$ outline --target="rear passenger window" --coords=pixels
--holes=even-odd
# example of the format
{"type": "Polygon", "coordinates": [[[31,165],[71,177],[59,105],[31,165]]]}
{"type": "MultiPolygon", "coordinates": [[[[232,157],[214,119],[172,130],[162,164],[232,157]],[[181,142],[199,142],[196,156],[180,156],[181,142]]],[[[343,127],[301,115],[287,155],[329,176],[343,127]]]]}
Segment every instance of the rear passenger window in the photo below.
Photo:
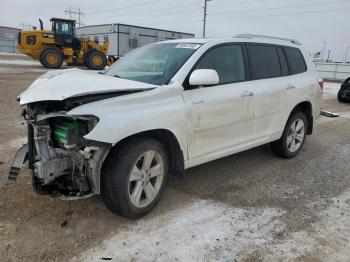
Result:
{"type": "Polygon", "coordinates": [[[216,70],[219,76],[219,84],[225,84],[237,82],[245,80],[245,64],[241,45],[230,45],[228,46],[221,46],[211,50],[206,53],[201,59],[197,65],[195,69],[211,69],[216,70]]]}
{"type": "Polygon", "coordinates": [[[305,72],[307,70],[306,66],[305,61],[302,54],[300,50],[296,48],[286,47],[284,47],[285,52],[287,57],[288,62],[291,73],[292,74],[297,74],[305,72]]]}
{"type": "Polygon", "coordinates": [[[282,76],[278,53],[277,48],[273,46],[261,45],[256,45],[248,44],[247,49],[252,79],[259,79],[279,77],[282,76]]]}

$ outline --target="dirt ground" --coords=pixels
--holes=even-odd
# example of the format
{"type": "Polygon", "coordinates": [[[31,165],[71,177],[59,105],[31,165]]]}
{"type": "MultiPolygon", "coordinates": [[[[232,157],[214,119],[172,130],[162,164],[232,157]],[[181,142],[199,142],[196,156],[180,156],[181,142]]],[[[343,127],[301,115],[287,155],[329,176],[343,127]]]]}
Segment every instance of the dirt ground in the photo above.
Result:
{"type": "Polygon", "coordinates": [[[184,180],[171,179],[159,204],[150,214],[140,220],[134,221],[118,217],[107,210],[99,196],[84,200],[70,202],[37,195],[32,191],[31,180],[28,170],[23,170],[16,184],[8,184],[7,179],[8,171],[15,152],[25,140],[26,128],[20,115],[21,110],[15,97],[28,87],[30,83],[45,71],[40,65],[22,56],[13,56],[1,54],[0,60],[0,261],[101,261],[105,260],[120,261],[213,261],[350,261],[350,104],[341,104],[336,101],[336,84],[325,85],[324,108],[341,114],[339,118],[321,117],[318,121],[313,135],[308,137],[302,152],[295,159],[285,160],[274,156],[267,145],[215,161],[187,170],[184,180]]]}

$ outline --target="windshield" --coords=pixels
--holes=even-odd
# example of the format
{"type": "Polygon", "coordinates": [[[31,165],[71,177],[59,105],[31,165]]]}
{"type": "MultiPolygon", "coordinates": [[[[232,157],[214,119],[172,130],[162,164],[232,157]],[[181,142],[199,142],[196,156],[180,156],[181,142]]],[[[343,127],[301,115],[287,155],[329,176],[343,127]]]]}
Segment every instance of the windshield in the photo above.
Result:
{"type": "Polygon", "coordinates": [[[149,45],[136,49],[125,56],[112,65],[105,75],[107,75],[132,80],[151,84],[160,85],[167,84],[180,68],[195,51],[201,46],[200,44],[178,43],[158,43],[149,45]]]}

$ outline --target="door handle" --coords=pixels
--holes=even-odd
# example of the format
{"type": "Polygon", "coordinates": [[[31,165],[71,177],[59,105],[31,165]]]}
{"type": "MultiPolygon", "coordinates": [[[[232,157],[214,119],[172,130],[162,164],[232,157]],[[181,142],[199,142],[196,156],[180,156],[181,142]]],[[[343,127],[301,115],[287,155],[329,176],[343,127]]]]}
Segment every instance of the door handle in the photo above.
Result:
{"type": "Polygon", "coordinates": [[[241,97],[245,97],[252,96],[255,94],[251,91],[244,91],[241,96],[241,97]]]}
{"type": "Polygon", "coordinates": [[[286,89],[289,90],[297,88],[293,85],[289,85],[289,87],[288,85],[286,89]]]}
{"type": "Polygon", "coordinates": [[[204,100],[201,100],[197,101],[193,101],[192,104],[195,105],[199,104],[203,104],[206,102],[204,100]]]}

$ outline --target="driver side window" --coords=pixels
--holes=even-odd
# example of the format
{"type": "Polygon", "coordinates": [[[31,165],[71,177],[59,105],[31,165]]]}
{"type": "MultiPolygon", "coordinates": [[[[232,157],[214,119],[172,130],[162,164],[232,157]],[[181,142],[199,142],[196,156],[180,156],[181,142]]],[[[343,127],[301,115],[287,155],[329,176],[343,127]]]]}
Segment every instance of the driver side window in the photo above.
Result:
{"type": "Polygon", "coordinates": [[[56,33],[59,34],[72,34],[72,26],[70,24],[61,22],[57,22],[59,23],[56,23],[56,33]]]}
{"type": "Polygon", "coordinates": [[[245,63],[242,48],[240,45],[228,45],[226,46],[220,46],[213,49],[204,54],[197,65],[195,69],[211,69],[216,70],[219,76],[219,85],[227,84],[236,82],[245,81],[245,63]]]}

